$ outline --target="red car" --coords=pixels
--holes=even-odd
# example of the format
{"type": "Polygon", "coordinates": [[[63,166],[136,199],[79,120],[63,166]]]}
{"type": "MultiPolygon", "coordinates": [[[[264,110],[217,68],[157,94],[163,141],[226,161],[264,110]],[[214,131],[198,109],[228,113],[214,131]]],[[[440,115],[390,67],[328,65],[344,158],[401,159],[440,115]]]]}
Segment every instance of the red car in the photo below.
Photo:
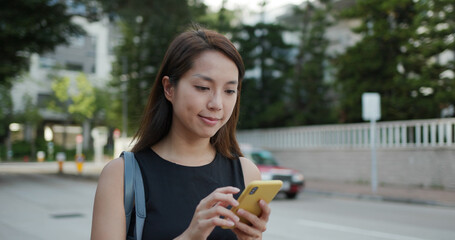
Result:
{"type": "Polygon", "coordinates": [[[284,192],[289,199],[295,199],[299,192],[303,191],[305,185],[304,178],[303,174],[293,169],[283,167],[279,165],[277,161],[274,157],[272,153],[268,151],[250,146],[249,145],[241,144],[241,149],[246,158],[251,159],[257,166],[261,172],[262,178],[264,180],[279,180],[283,181],[283,185],[279,192],[284,192]]]}

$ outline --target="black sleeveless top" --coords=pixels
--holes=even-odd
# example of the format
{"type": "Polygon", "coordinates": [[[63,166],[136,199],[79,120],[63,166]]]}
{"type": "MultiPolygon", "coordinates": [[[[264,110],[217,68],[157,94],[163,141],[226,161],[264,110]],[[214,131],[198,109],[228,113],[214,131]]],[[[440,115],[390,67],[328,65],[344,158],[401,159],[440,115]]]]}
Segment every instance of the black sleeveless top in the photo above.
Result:
{"type": "MultiPolygon", "coordinates": [[[[143,239],[150,240],[167,240],[175,238],[184,232],[188,227],[192,219],[195,210],[200,201],[211,193],[217,188],[227,186],[233,186],[238,188],[242,191],[245,188],[244,183],[243,173],[239,159],[233,160],[227,158],[217,153],[213,161],[206,165],[194,167],[190,167],[176,164],[162,158],[151,149],[147,149],[134,154],[137,160],[141,169],[144,182],[147,215],[145,221],[143,232],[143,239]]],[[[232,231],[216,227],[212,232],[207,239],[215,239],[219,240],[228,239],[237,239],[235,235],[232,231]]],[[[237,199],[240,193],[233,196],[237,199]]]]}

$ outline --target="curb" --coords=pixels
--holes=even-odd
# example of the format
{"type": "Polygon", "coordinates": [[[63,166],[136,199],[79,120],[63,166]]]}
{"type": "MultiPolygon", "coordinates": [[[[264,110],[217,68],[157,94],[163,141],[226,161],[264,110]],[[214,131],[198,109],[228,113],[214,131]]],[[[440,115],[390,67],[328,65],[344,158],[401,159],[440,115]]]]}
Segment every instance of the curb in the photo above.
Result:
{"type": "Polygon", "coordinates": [[[429,200],[416,199],[406,198],[393,197],[389,196],[373,195],[369,194],[351,193],[336,192],[332,191],[327,191],[312,189],[305,189],[303,193],[305,193],[330,197],[340,197],[345,198],[365,200],[374,201],[378,201],[398,203],[411,204],[419,205],[434,206],[453,208],[455,208],[455,204],[429,200]]]}
{"type": "Polygon", "coordinates": [[[47,175],[49,175],[57,177],[73,179],[82,179],[92,181],[98,181],[99,177],[99,174],[87,174],[69,173],[56,173],[52,172],[54,173],[47,173],[47,175]]]}

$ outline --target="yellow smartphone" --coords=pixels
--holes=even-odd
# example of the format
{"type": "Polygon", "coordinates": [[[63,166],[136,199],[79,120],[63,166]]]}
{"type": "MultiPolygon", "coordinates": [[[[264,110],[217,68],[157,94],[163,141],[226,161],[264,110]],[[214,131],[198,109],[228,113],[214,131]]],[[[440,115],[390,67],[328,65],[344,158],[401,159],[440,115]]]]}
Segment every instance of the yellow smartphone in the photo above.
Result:
{"type": "MultiPolygon", "coordinates": [[[[252,181],[244,190],[238,199],[239,206],[230,209],[236,214],[238,209],[243,209],[259,217],[262,211],[262,210],[258,202],[262,199],[268,203],[270,203],[277,194],[282,186],[283,182],[279,180],[271,180],[261,181],[252,181]]],[[[241,222],[248,224],[250,223],[247,220],[239,216],[241,222]]]]}

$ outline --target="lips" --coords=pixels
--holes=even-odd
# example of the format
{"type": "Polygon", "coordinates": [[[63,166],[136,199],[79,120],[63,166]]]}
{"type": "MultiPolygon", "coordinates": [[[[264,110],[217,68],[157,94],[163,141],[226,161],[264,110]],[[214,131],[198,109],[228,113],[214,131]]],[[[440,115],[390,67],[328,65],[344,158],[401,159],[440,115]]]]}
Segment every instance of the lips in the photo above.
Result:
{"type": "Polygon", "coordinates": [[[217,124],[220,119],[221,118],[208,117],[199,115],[199,116],[204,123],[210,126],[213,126],[217,124]]]}

